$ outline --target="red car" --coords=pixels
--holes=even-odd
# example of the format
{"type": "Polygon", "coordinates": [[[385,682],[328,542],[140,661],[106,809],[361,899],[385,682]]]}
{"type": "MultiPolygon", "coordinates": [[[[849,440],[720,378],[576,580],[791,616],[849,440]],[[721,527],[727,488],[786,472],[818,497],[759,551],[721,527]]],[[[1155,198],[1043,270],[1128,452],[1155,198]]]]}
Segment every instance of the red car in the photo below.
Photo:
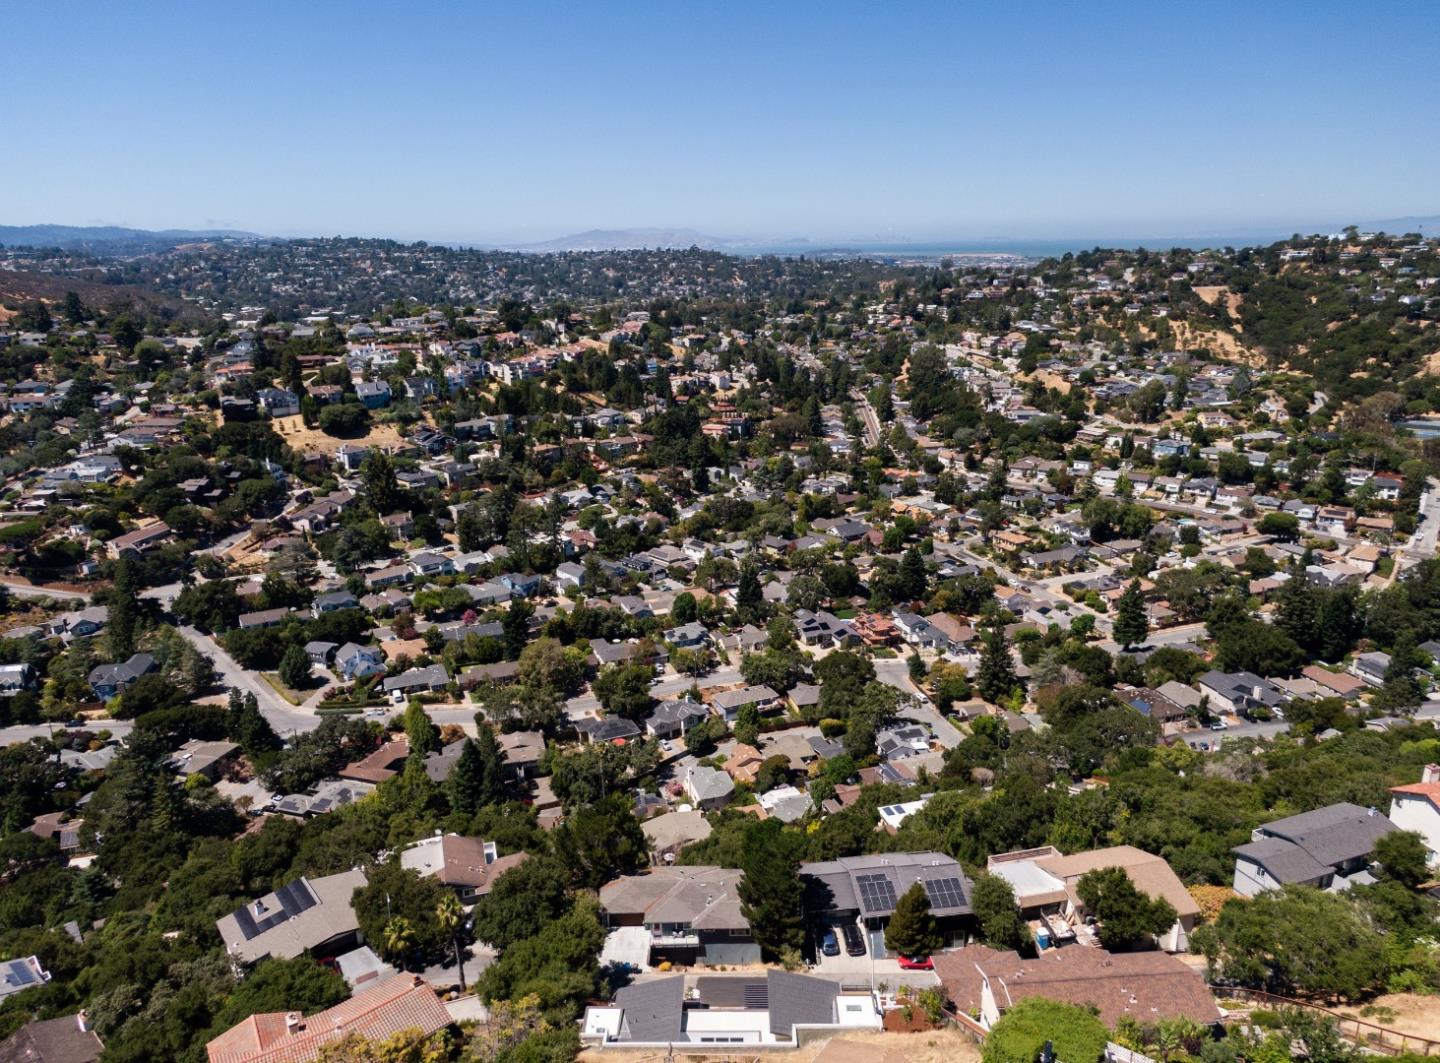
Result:
{"type": "Polygon", "coordinates": [[[898,964],[902,970],[933,970],[933,962],[930,956],[914,957],[907,957],[903,955],[898,957],[898,964]]]}

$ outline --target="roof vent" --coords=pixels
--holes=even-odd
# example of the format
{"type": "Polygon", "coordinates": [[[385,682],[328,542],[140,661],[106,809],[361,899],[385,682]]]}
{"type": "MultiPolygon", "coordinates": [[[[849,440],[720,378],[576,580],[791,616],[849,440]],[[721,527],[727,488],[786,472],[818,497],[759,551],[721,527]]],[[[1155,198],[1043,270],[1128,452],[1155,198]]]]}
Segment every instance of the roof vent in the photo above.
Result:
{"type": "Polygon", "coordinates": [[[298,1012],[287,1012],[285,1018],[287,1033],[296,1033],[301,1027],[301,1014],[298,1012]]]}

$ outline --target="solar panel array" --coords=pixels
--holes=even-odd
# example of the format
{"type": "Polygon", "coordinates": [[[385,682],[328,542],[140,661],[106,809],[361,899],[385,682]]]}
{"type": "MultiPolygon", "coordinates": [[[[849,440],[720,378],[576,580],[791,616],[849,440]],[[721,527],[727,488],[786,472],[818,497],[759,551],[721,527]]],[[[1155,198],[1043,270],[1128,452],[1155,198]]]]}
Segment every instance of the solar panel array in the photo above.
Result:
{"type": "Polygon", "coordinates": [[[297,880],[274,891],[278,907],[260,919],[256,919],[248,904],[234,913],[238,925],[245,939],[250,940],[316,905],[318,900],[303,880],[297,880]]]}
{"type": "Polygon", "coordinates": [[[882,912],[894,910],[897,900],[894,885],[888,876],[882,874],[858,875],[855,880],[861,895],[862,904],[866,912],[882,912]]]}
{"type": "Polygon", "coordinates": [[[27,962],[23,960],[15,960],[5,966],[6,972],[4,978],[4,983],[18,988],[38,984],[39,980],[27,962]]]}
{"type": "Polygon", "coordinates": [[[952,877],[924,881],[924,886],[932,907],[941,908],[956,908],[965,906],[965,899],[961,879],[952,877]]]}

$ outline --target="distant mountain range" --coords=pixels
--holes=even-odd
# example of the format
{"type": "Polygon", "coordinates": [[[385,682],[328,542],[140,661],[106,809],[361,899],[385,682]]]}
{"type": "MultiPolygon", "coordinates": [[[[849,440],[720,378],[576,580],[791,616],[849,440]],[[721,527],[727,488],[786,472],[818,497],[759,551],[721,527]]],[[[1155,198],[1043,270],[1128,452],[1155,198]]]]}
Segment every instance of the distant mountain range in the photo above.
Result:
{"type": "MultiPolygon", "coordinates": [[[[646,249],[680,249],[692,247],[735,254],[915,255],[925,257],[950,253],[1013,253],[1037,256],[1095,247],[1151,247],[1265,244],[1286,238],[1291,232],[1337,233],[1345,226],[1328,223],[1276,231],[1272,234],[1241,233],[1162,237],[1009,238],[996,236],[939,240],[901,239],[891,243],[877,238],[820,242],[804,237],[720,237],[689,228],[657,228],[593,229],[538,242],[465,246],[537,253],[572,251],[616,251],[646,249]]],[[[198,241],[241,241],[269,239],[253,232],[230,229],[185,229],[147,230],[114,226],[42,225],[0,226],[0,245],[56,248],[105,255],[144,254],[198,241]]],[[[1356,225],[1361,231],[1440,233],[1440,215],[1398,217],[1356,225]]]]}
{"type": "Polygon", "coordinates": [[[229,229],[195,230],[176,229],[155,231],[112,226],[74,226],[44,224],[24,226],[0,226],[0,245],[41,247],[106,253],[161,249],[195,241],[229,239],[257,239],[258,234],[229,229]]]}
{"type": "Polygon", "coordinates": [[[740,241],[708,235],[692,229],[634,228],[613,230],[594,229],[535,243],[509,245],[508,249],[534,252],[585,251],[609,251],[643,249],[664,249],[698,247],[709,250],[724,250],[742,245],[740,241]]]}

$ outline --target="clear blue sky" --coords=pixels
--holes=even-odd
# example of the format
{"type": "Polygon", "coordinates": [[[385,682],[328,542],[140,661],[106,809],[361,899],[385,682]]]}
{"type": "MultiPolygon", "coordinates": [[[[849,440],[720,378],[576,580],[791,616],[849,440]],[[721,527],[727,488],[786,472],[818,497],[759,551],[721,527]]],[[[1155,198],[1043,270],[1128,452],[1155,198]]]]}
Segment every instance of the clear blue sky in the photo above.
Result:
{"type": "Polygon", "coordinates": [[[689,227],[724,236],[925,240],[959,236],[1184,235],[1440,213],[1440,2],[1225,2],[903,3],[899,0],[627,3],[620,0],[485,3],[257,2],[75,2],[0,5],[0,223],[121,224],[147,228],[232,226],[273,234],[372,234],[440,240],[531,240],[594,227],[689,227]]]}

